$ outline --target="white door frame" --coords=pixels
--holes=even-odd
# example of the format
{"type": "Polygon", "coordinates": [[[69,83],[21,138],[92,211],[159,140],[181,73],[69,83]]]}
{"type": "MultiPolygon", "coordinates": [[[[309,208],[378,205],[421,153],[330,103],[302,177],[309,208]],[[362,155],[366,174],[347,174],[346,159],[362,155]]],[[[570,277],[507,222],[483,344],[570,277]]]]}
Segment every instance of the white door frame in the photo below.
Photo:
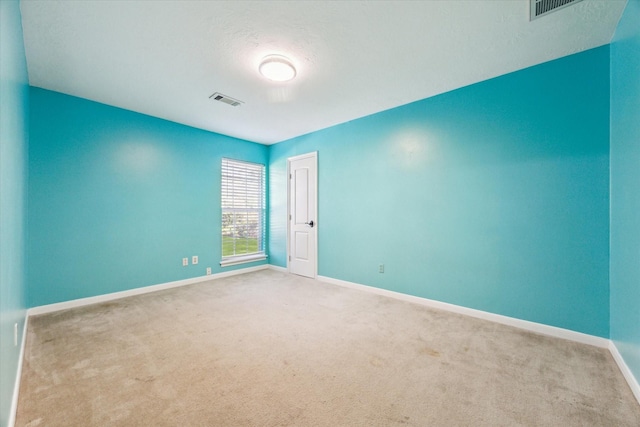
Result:
{"type": "Polygon", "coordinates": [[[316,186],[315,191],[316,197],[314,210],[313,214],[315,227],[315,249],[314,278],[317,278],[318,264],[318,213],[318,151],[312,152],[287,158],[287,210],[286,214],[287,234],[287,251],[286,255],[287,265],[287,271],[291,273],[290,261],[291,251],[291,221],[290,217],[291,211],[291,163],[294,161],[306,158],[315,158],[316,179],[315,182],[316,186]]]}

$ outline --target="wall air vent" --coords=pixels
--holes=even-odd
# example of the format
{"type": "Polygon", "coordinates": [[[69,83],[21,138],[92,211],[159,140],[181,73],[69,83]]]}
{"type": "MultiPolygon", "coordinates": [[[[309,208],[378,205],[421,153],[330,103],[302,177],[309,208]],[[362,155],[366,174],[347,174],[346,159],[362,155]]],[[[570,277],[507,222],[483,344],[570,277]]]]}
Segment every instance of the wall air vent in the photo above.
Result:
{"type": "Polygon", "coordinates": [[[545,15],[576,3],[577,3],[583,0],[530,0],[530,21],[531,21],[545,15]]]}
{"type": "Polygon", "coordinates": [[[235,107],[240,105],[244,103],[243,102],[220,93],[216,92],[217,93],[212,94],[209,98],[215,101],[218,101],[235,107]]]}

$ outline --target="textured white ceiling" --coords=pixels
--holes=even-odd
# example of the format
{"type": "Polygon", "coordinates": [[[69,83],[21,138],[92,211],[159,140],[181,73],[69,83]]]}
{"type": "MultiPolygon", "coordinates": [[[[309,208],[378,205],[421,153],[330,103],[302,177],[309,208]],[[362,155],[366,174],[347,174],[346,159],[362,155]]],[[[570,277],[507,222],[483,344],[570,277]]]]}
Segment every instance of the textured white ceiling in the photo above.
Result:
{"type": "Polygon", "coordinates": [[[21,1],[26,54],[30,84],[251,141],[270,144],[584,50],[609,43],[627,0],[587,0],[529,22],[529,0],[413,1],[131,1],[21,1]],[[295,64],[299,73],[293,82],[274,84],[261,77],[257,70],[260,59],[270,53],[286,54],[295,64]],[[207,99],[217,91],[245,102],[237,108],[207,99]]]}

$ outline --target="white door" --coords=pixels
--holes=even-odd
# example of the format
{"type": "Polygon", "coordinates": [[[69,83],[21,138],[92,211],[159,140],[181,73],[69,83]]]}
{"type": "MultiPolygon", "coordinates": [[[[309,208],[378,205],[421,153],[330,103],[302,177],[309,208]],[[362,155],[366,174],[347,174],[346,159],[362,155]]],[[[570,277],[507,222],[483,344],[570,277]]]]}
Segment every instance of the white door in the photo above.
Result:
{"type": "Polygon", "coordinates": [[[317,152],[307,154],[294,157],[288,159],[289,183],[289,243],[288,247],[289,253],[289,272],[308,277],[315,278],[317,269],[317,152]]]}

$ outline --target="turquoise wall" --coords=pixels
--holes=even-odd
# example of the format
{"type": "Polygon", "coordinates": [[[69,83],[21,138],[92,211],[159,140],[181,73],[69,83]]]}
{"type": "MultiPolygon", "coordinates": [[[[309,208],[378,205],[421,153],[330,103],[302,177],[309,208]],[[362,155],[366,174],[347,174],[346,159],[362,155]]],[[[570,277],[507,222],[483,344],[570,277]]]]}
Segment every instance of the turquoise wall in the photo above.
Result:
{"type": "Polygon", "coordinates": [[[25,240],[27,167],[26,169],[28,138],[27,124],[29,104],[28,93],[28,80],[22,32],[21,16],[18,2],[1,0],[0,5],[0,237],[0,425],[5,426],[8,422],[17,370],[20,346],[14,346],[14,324],[18,322],[19,344],[22,340],[22,334],[26,312],[25,305],[26,282],[25,275],[25,240]]]}
{"type": "Polygon", "coordinates": [[[317,149],[319,161],[318,274],[600,336],[609,337],[609,49],[608,45],[469,86],[461,89],[276,144],[270,150],[271,263],[286,267],[286,158],[317,149]],[[385,264],[385,273],[378,273],[378,264],[385,264]]]}
{"type": "Polygon", "coordinates": [[[629,0],[617,29],[611,47],[611,224],[611,263],[610,267],[611,287],[610,296],[611,324],[611,338],[636,378],[640,380],[640,0],[629,0]]]}
{"type": "Polygon", "coordinates": [[[221,158],[226,157],[267,164],[268,147],[196,129],[144,115],[41,89],[31,88],[30,110],[28,255],[29,259],[28,303],[30,307],[92,296],[205,275],[206,267],[212,267],[213,273],[260,264],[265,261],[221,269],[221,236],[220,188],[221,158]],[[181,258],[199,255],[199,265],[182,267],[181,258]]]}
{"type": "Polygon", "coordinates": [[[267,147],[33,87],[29,92],[18,1],[0,1],[0,155],[0,347],[0,424],[7,424],[18,359],[18,348],[13,346],[13,324],[22,332],[26,308],[200,276],[211,266],[214,273],[261,263],[220,269],[220,158],[227,157],[269,164],[269,224],[268,249],[271,264],[286,267],[286,158],[312,151],[319,151],[319,274],[606,337],[611,337],[637,379],[640,375],[640,222],[640,26],[640,0],[629,1],[612,44],[504,76],[267,147]],[[181,267],[180,259],[199,255],[198,266],[181,267]],[[25,278],[25,246],[28,252],[29,278],[25,278]],[[377,273],[380,263],[385,264],[385,274],[377,273]]]}

